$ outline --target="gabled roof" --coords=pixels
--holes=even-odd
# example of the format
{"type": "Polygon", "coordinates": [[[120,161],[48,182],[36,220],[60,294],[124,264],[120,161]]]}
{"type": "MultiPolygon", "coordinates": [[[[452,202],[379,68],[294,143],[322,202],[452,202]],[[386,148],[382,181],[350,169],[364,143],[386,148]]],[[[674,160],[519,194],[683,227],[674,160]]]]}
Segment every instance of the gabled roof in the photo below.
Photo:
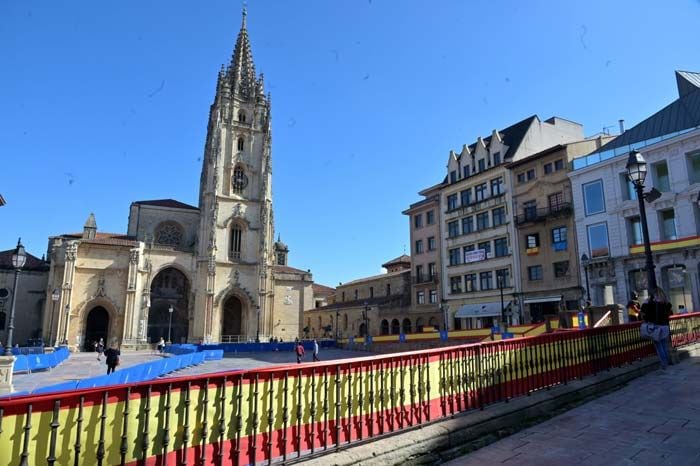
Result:
{"type": "Polygon", "coordinates": [[[273,265],[272,267],[273,271],[283,273],[289,273],[308,274],[311,272],[309,271],[303,270],[287,266],[281,265],[273,265]]]}
{"type": "Polygon", "coordinates": [[[597,153],[613,149],[629,147],[636,143],[668,135],[700,126],[700,73],[682,72],[677,71],[676,75],[679,94],[679,98],[641,122],[629,129],[612,141],[592,153],[597,153]]]}
{"type": "Polygon", "coordinates": [[[329,295],[334,294],[336,290],[333,288],[323,285],[315,283],[313,283],[312,288],[313,291],[315,295],[329,295]]]}
{"type": "MultiPolygon", "coordinates": [[[[516,153],[529,129],[533,122],[538,120],[537,115],[533,115],[506,128],[498,131],[504,145],[508,146],[508,149],[506,153],[502,155],[504,160],[509,159],[516,153]]],[[[483,142],[487,148],[491,141],[492,136],[490,136],[483,138],[483,142]]],[[[477,142],[467,147],[471,153],[477,148],[477,142]]]]}
{"type": "Polygon", "coordinates": [[[407,264],[411,265],[411,260],[410,256],[409,256],[405,254],[402,255],[389,261],[384,264],[382,264],[382,267],[387,268],[387,267],[392,265],[407,264]]]}
{"type": "MultiPolygon", "coordinates": [[[[27,256],[25,264],[22,270],[40,271],[49,270],[49,263],[27,252],[26,255],[27,256]]],[[[12,265],[12,255],[15,250],[14,248],[6,251],[0,251],[0,269],[14,269],[12,265]]]]}
{"type": "Polygon", "coordinates": [[[83,243],[100,244],[122,246],[129,246],[131,247],[139,245],[135,237],[127,235],[115,233],[96,232],[94,239],[83,239],[83,232],[79,233],[73,233],[61,235],[63,238],[80,240],[83,243]]]}
{"type": "Polygon", "coordinates": [[[131,204],[134,205],[146,205],[164,207],[184,209],[195,210],[199,210],[198,207],[193,206],[173,199],[160,199],[158,200],[148,200],[136,201],[131,204]]]}

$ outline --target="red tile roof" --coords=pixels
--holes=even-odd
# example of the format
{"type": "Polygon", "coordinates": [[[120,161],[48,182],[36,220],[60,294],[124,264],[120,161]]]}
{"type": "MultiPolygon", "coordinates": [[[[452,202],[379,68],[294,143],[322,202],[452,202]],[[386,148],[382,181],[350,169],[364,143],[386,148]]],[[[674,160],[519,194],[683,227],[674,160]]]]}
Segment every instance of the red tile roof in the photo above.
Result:
{"type": "Polygon", "coordinates": [[[95,244],[100,244],[122,246],[137,246],[138,242],[135,237],[121,234],[114,233],[96,232],[94,239],[83,239],[83,233],[78,233],[64,234],[63,237],[69,239],[76,239],[86,243],[95,244]]]}
{"type": "Polygon", "coordinates": [[[184,209],[195,210],[199,210],[198,207],[193,206],[173,199],[162,199],[158,200],[148,200],[136,201],[131,204],[146,205],[164,207],[184,209]]]}
{"type": "Polygon", "coordinates": [[[314,294],[319,295],[330,295],[335,293],[335,289],[327,286],[315,283],[313,283],[312,288],[314,294]]]}
{"type": "Polygon", "coordinates": [[[283,273],[295,273],[306,274],[311,272],[303,270],[287,266],[277,265],[273,265],[272,267],[273,271],[283,273]]]}
{"type": "Polygon", "coordinates": [[[393,265],[404,264],[411,264],[411,260],[410,256],[409,256],[405,254],[402,255],[389,261],[384,264],[382,264],[382,267],[387,268],[387,266],[393,265]]]}
{"type": "MultiPolygon", "coordinates": [[[[24,266],[21,270],[28,270],[41,271],[49,269],[49,263],[27,252],[27,258],[24,266]]],[[[15,250],[14,248],[6,251],[0,251],[0,269],[13,269],[11,258],[15,250]]]]}

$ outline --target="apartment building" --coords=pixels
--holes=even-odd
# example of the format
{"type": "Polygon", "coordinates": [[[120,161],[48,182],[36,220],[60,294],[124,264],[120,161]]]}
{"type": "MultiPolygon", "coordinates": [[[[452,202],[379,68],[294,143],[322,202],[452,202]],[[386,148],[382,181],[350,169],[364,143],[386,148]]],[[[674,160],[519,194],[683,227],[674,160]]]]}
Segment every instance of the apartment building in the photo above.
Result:
{"type": "Polygon", "coordinates": [[[520,289],[518,255],[513,253],[515,246],[515,232],[513,223],[511,179],[507,164],[523,159],[544,149],[555,145],[583,139],[582,125],[555,117],[542,122],[537,116],[532,116],[499,131],[494,130],[487,138],[479,137],[471,146],[464,145],[460,153],[450,152],[447,165],[447,176],[440,191],[440,220],[443,231],[442,254],[442,292],[448,306],[449,318],[455,329],[489,327],[503,315],[512,324],[522,322],[521,302],[516,300],[520,289]]]}
{"type": "Polygon", "coordinates": [[[442,297],[440,282],[441,257],[440,253],[441,235],[441,224],[439,220],[440,202],[440,190],[443,184],[439,184],[419,192],[423,199],[413,204],[402,213],[409,217],[410,242],[412,250],[411,259],[411,287],[412,305],[409,312],[415,323],[416,330],[420,331],[430,322],[442,322],[440,305],[442,297]]]}
{"type": "Polygon", "coordinates": [[[515,227],[517,232],[515,243],[520,265],[520,276],[523,317],[525,323],[542,322],[548,316],[557,315],[560,310],[577,310],[584,295],[578,264],[578,249],[576,243],[571,184],[568,176],[573,158],[590,153],[613,138],[609,136],[601,136],[592,139],[557,145],[508,165],[513,181],[513,199],[515,227]]]}
{"type": "Polygon", "coordinates": [[[630,150],[635,149],[641,152],[647,163],[648,172],[645,182],[645,193],[654,188],[662,194],[656,200],[645,201],[649,233],[658,284],[666,290],[676,311],[681,304],[690,309],[700,310],[698,274],[700,269],[700,82],[700,73],[676,71],[679,98],[592,153],[575,159],[570,174],[575,212],[576,233],[580,254],[586,254],[589,261],[581,265],[580,274],[589,277],[592,304],[626,303],[633,291],[645,297],[647,288],[644,251],[639,208],[636,192],[627,178],[626,165],[630,150]]]}

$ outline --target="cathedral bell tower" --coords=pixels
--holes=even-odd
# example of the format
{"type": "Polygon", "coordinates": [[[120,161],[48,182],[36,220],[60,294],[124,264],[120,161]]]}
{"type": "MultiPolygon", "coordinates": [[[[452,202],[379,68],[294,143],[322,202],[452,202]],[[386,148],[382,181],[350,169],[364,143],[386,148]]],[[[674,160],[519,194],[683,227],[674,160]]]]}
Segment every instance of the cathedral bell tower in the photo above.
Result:
{"type": "Polygon", "coordinates": [[[200,222],[196,254],[197,268],[197,283],[195,311],[193,326],[195,338],[207,341],[223,341],[221,337],[267,335],[266,322],[270,322],[272,284],[269,269],[274,259],[272,246],[274,237],[271,178],[271,137],[270,96],[265,94],[263,75],[256,75],[247,29],[247,13],[244,8],[241,26],[230,63],[218,73],[215,98],[211,106],[201,175],[199,200],[200,222]]]}

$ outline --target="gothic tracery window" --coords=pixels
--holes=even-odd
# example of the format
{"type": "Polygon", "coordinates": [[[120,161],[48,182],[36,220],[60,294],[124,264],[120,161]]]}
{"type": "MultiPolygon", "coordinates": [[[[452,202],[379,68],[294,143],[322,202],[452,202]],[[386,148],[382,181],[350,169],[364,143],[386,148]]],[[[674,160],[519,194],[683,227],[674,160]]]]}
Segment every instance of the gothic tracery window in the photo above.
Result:
{"type": "Polygon", "coordinates": [[[238,151],[243,151],[244,149],[244,139],[243,137],[239,137],[237,141],[237,147],[238,151]]]}
{"type": "Polygon", "coordinates": [[[244,189],[248,183],[248,179],[244,172],[244,170],[240,167],[235,167],[232,180],[232,186],[233,192],[238,194],[242,193],[244,189]]]}
{"type": "Polygon", "coordinates": [[[176,222],[163,222],[157,226],[154,235],[155,243],[159,245],[176,247],[181,245],[183,237],[183,230],[176,222]]]}
{"type": "Polygon", "coordinates": [[[239,122],[244,123],[246,122],[246,115],[244,111],[242,109],[238,114],[238,118],[239,122]]]}

